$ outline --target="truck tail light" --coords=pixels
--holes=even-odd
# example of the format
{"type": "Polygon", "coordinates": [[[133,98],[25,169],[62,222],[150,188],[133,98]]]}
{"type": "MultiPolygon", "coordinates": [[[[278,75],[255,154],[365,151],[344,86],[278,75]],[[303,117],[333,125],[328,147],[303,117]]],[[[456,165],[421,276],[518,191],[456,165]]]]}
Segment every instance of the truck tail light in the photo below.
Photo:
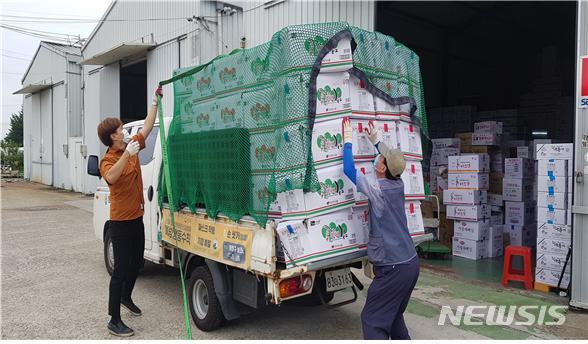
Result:
{"type": "Polygon", "coordinates": [[[287,298],[299,294],[307,292],[312,288],[312,277],[309,275],[303,275],[286,279],[280,282],[279,286],[281,298],[287,298]]]}

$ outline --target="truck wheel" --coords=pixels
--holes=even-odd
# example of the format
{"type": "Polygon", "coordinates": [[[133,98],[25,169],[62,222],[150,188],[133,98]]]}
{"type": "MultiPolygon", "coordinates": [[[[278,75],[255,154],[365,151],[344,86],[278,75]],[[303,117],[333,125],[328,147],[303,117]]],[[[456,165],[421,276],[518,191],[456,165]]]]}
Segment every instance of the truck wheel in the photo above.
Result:
{"type": "Polygon", "coordinates": [[[221,307],[216,295],[212,276],[206,266],[198,266],[192,273],[189,281],[188,296],[190,309],[193,321],[199,329],[206,332],[215,330],[220,327],[224,319],[221,307]]]}
{"type": "Polygon", "coordinates": [[[114,260],[113,245],[111,236],[109,230],[107,230],[105,235],[104,242],[104,256],[105,266],[107,271],[110,276],[112,276],[114,269],[114,260]]]}

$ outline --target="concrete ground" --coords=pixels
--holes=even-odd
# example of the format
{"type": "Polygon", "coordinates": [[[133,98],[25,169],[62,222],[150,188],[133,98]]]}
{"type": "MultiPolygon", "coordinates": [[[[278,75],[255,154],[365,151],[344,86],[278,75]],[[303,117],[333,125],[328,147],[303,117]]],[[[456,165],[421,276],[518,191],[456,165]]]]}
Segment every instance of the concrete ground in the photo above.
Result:
{"type": "MultiPolygon", "coordinates": [[[[92,225],[92,198],[81,194],[58,190],[28,182],[3,180],[1,186],[2,231],[1,236],[1,339],[113,339],[106,330],[108,286],[109,277],[104,268],[101,242],[94,237],[92,225]]],[[[561,338],[588,339],[588,314],[569,312],[564,326],[469,326],[437,325],[441,305],[480,304],[521,304],[539,305],[566,304],[566,299],[512,288],[504,289],[497,284],[465,281],[436,267],[421,268],[420,278],[405,316],[412,339],[554,339],[561,338]]],[[[332,310],[321,307],[307,308],[284,304],[279,307],[269,307],[245,318],[230,322],[221,329],[211,333],[203,333],[192,324],[193,339],[361,339],[360,313],[365,300],[367,288],[360,293],[358,302],[332,310]]],[[[134,298],[145,314],[135,318],[123,311],[123,320],[137,332],[133,339],[184,339],[182,304],[178,271],[169,267],[147,264],[136,285],[134,298]]],[[[370,282],[361,271],[354,271],[366,286],[370,282]]],[[[342,292],[336,297],[345,297],[349,295],[342,292]]]]}

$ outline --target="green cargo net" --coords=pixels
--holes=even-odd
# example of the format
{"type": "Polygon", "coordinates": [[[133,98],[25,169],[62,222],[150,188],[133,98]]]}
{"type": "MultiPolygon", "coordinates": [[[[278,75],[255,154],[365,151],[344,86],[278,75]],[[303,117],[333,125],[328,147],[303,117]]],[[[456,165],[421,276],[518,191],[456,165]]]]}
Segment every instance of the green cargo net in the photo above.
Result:
{"type": "MultiPolygon", "coordinates": [[[[215,218],[220,212],[235,221],[246,215],[251,216],[262,227],[274,213],[273,205],[279,192],[296,189],[319,191],[320,187],[313,162],[311,146],[317,91],[314,83],[323,56],[340,37],[347,35],[353,39],[353,73],[366,81],[373,90],[393,101],[400,99],[410,99],[412,103],[412,117],[426,135],[427,129],[418,56],[391,37],[353,27],[343,22],[289,26],[275,33],[270,42],[246,50],[236,50],[227,55],[220,56],[204,65],[176,70],[173,77],[160,84],[174,83],[174,112],[168,135],[171,182],[178,207],[187,206],[194,212],[198,208],[205,208],[208,215],[215,218]]],[[[160,202],[167,202],[165,184],[160,182],[160,202]]]]}

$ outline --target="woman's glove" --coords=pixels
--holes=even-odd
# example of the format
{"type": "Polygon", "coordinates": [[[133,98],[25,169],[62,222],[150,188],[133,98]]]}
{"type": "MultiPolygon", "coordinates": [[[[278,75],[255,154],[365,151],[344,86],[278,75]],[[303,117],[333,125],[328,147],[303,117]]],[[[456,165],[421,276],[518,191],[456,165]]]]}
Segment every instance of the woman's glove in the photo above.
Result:
{"type": "Polygon", "coordinates": [[[352,143],[353,134],[352,129],[349,118],[348,119],[347,117],[343,119],[342,127],[343,125],[343,133],[344,143],[352,143]]]}
{"type": "Polygon", "coordinates": [[[128,152],[130,156],[134,156],[135,155],[139,152],[140,148],[140,144],[136,141],[132,141],[128,143],[126,147],[126,151],[128,152]]]}

